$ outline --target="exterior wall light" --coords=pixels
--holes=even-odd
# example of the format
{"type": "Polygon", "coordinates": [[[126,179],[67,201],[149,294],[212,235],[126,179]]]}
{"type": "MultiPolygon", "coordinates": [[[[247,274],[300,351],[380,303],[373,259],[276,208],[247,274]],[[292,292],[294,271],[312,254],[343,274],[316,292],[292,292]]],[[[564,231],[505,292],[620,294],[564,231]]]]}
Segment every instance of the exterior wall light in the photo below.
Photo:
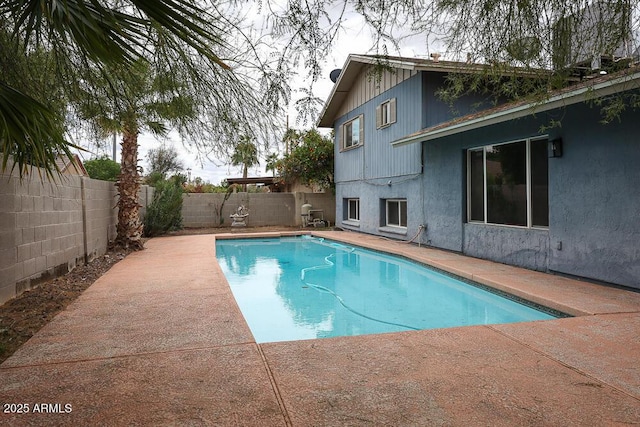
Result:
{"type": "Polygon", "coordinates": [[[563,145],[561,137],[556,139],[552,140],[549,141],[548,146],[548,156],[549,158],[553,158],[562,157],[563,153],[563,145]]]}

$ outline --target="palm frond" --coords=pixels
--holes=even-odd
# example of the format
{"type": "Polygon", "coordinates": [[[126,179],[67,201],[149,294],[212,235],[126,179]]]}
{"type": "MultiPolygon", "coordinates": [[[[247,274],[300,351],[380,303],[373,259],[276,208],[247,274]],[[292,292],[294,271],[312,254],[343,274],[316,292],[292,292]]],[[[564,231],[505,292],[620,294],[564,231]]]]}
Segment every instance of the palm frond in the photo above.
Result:
{"type": "Polygon", "coordinates": [[[33,40],[40,41],[45,35],[50,43],[75,44],[92,59],[101,62],[116,62],[131,61],[142,56],[146,48],[152,26],[159,26],[190,46],[202,55],[225,69],[229,68],[210,48],[224,44],[211,22],[215,22],[204,10],[186,0],[129,0],[137,14],[127,13],[105,6],[104,1],[94,0],[69,0],[61,1],[39,0],[7,0],[0,7],[0,14],[11,16],[14,23],[14,35],[22,34],[27,43],[33,40]]]}
{"type": "Polygon", "coordinates": [[[64,136],[55,122],[56,116],[47,107],[28,96],[0,82],[0,149],[2,153],[2,171],[6,171],[9,166],[12,172],[17,166],[20,179],[27,174],[32,166],[38,167],[39,175],[43,170],[49,178],[55,178],[54,172],[60,172],[55,159],[61,155],[73,159],[71,148],[80,148],[65,140],[64,136]]]}

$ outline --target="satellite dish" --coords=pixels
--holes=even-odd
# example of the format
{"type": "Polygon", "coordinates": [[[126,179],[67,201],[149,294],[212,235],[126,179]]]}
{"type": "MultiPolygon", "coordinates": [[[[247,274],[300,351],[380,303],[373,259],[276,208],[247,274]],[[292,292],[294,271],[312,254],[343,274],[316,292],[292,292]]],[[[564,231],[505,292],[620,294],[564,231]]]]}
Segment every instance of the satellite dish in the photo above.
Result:
{"type": "Polygon", "coordinates": [[[334,83],[336,83],[341,73],[341,69],[333,69],[335,70],[331,71],[329,76],[331,81],[334,83]]]}

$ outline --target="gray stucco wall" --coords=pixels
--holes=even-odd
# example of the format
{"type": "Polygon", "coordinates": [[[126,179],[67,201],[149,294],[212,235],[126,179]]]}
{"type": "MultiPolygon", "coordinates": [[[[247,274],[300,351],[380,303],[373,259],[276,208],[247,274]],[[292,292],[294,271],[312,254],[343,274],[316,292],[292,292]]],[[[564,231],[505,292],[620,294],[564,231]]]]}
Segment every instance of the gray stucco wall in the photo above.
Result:
{"type": "Polygon", "coordinates": [[[601,117],[598,109],[579,104],[562,112],[556,111],[425,143],[425,220],[428,226],[426,238],[433,246],[461,251],[470,255],[539,270],[549,270],[632,287],[640,288],[640,164],[640,123],[633,111],[624,112],[619,123],[599,124],[601,117]],[[540,127],[561,116],[562,127],[548,130],[549,139],[563,138],[563,157],[549,159],[549,229],[535,229],[466,223],[466,174],[464,153],[467,148],[509,141],[540,135],[540,127]]]}
{"type": "Polygon", "coordinates": [[[422,243],[453,251],[463,251],[463,233],[462,224],[463,210],[465,205],[464,198],[464,191],[465,182],[462,150],[455,144],[425,144],[424,149],[425,166],[423,179],[425,192],[423,209],[424,213],[424,221],[427,227],[426,233],[421,236],[422,243]]]}
{"type": "Polygon", "coordinates": [[[560,158],[550,160],[550,250],[549,269],[589,277],[640,289],[640,124],[637,111],[626,111],[621,122],[608,125],[599,124],[599,111],[582,105],[567,114],[563,122],[562,136],[565,154],[560,158]]]}
{"type": "Polygon", "coordinates": [[[463,225],[464,245],[463,252],[468,255],[480,258],[489,259],[516,266],[542,271],[547,271],[548,267],[549,237],[549,231],[542,229],[532,229],[482,224],[467,223],[463,225]]]}
{"type": "Polygon", "coordinates": [[[424,221],[422,212],[423,198],[421,174],[411,176],[381,179],[364,182],[352,182],[339,184],[336,188],[336,206],[340,215],[337,219],[337,225],[345,229],[380,235],[395,239],[408,240],[415,236],[420,226],[424,221]],[[391,231],[391,229],[381,227],[381,222],[384,217],[382,204],[384,199],[396,199],[407,199],[407,226],[406,230],[391,231]],[[360,198],[360,220],[358,224],[344,220],[346,210],[343,206],[344,200],[350,198],[360,198]],[[387,185],[390,180],[392,185],[387,185]]]}

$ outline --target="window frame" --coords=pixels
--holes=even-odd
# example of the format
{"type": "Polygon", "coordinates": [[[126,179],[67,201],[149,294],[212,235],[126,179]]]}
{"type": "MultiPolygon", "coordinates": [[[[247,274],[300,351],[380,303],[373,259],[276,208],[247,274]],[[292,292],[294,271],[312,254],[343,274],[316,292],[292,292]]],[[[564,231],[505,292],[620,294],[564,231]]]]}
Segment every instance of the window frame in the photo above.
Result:
{"type": "MultiPolygon", "coordinates": [[[[533,225],[533,219],[532,186],[533,182],[532,171],[532,165],[531,144],[536,142],[541,143],[544,141],[546,146],[549,139],[548,135],[545,135],[528,138],[524,138],[510,141],[470,148],[466,149],[467,173],[467,192],[466,196],[467,208],[467,222],[473,224],[481,224],[508,227],[549,230],[549,224],[548,217],[549,211],[547,202],[547,225],[533,225]],[[487,176],[487,149],[496,146],[520,143],[525,142],[525,173],[526,195],[526,225],[508,224],[497,223],[488,221],[488,199],[487,176]],[[478,152],[482,151],[483,195],[483,220],[471,219],[472,215],[472,167],[471,156],[473,152],[478,152]]],[[[547,201],[548,199],[548,178],[549,170],[547,164],[547,201]]]]}
{"type": "Polygon", "coordinates": [[[376,107],[376,129],[380,129],[388,127],[393,124],[397,122],[397,105],[396,98],[391,98],[386,100],[376,107]]]}
{"type": "Polygon", "coordinates": [[[360,220],[360,199],[358,198],[347,198],[347,214],[346,218],[348,221],[359,222],[360,220]],[[356,213],[356,217],[352,217],[351,204],[351,202],[355,202],[357,211],[356,213]]]}
{"type": "Polygon", "coordinates": [[[406,229],[408,220],[408,206],[407,199],[397,198],[391,199],[385,199],[385,220],[384,227],[393,227],[399,229],[406,229]],[[398,203],[398,213],[397,211],[398,219],[398,224],[392,224],[389,222],[390,214],[389,216],[390,208],[390,203],[398,203]],[[405,223],[406,224],[402,225],[402,205],[404,205],[405,217],[405,223]]]}
{"type": "Polygon", "coordinates": [[[340,126],[340,147],[341,151],[351,150],[361,146],[364,144],[364,114],[361,114],[347,121],[340,126]],[[346,145],[347,141],[347,129],[351,126],[351,131],[348,135],[351,137],[351,141],[353,141],[353,123],[359,122],[358,134],[358,142],[355,144],[346,145]]]}

